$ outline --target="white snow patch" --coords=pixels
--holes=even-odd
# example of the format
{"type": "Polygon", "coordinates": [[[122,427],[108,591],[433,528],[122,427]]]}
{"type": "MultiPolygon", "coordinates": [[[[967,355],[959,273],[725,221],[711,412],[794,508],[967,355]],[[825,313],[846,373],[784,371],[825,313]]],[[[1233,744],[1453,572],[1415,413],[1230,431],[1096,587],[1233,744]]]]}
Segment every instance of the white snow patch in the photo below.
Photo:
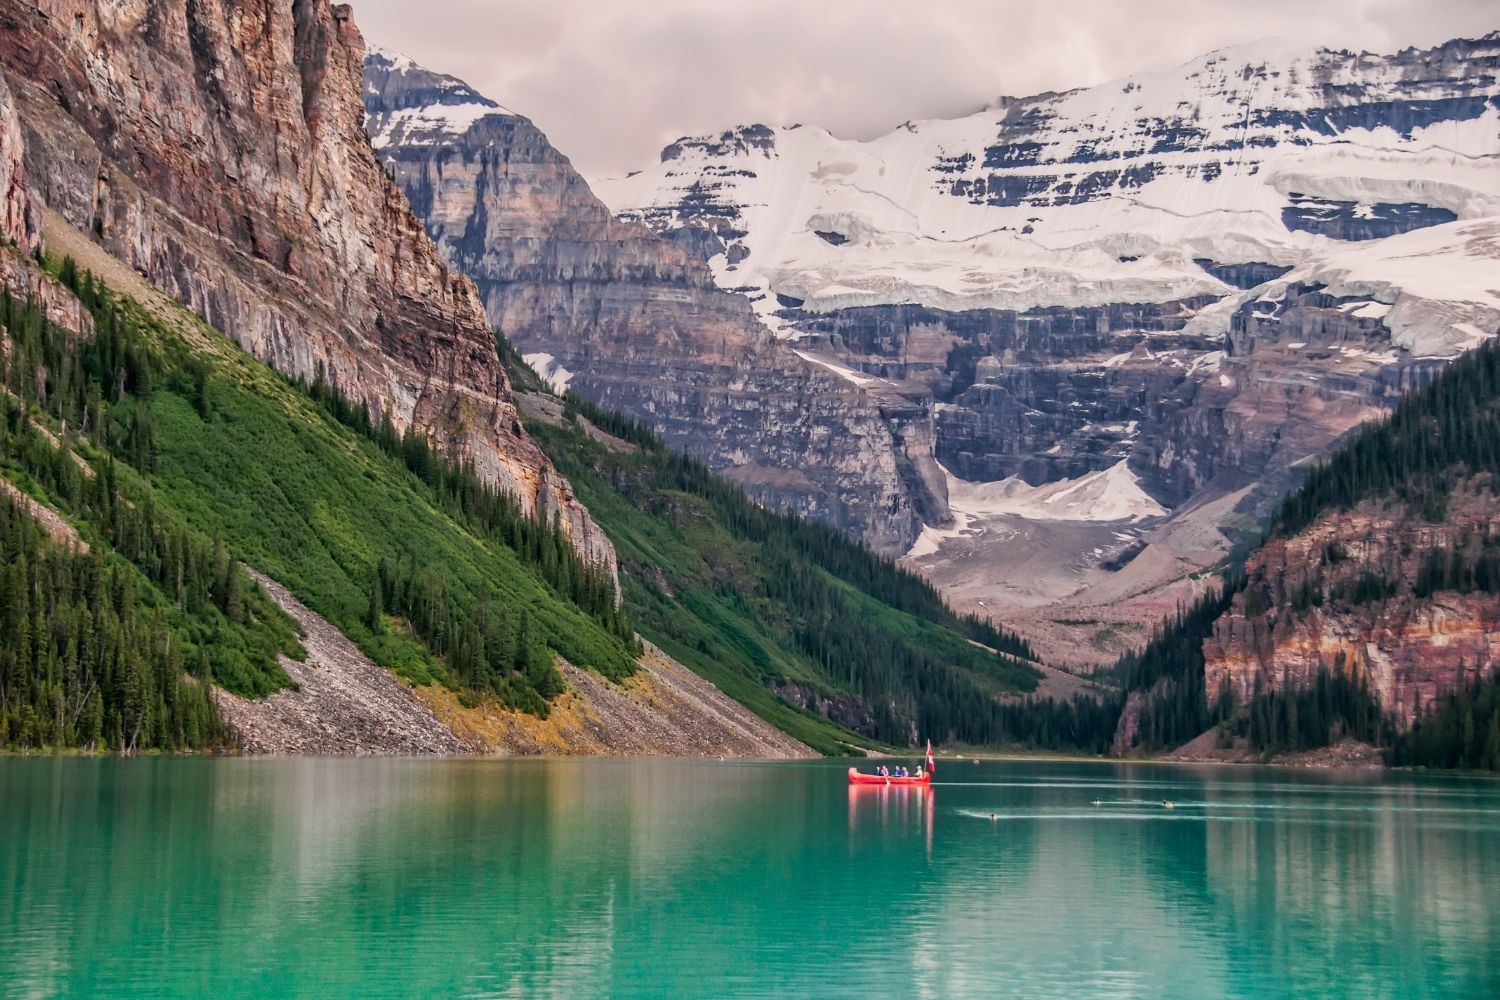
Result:
{"type": "Polygon", "coordinates": [[[1187,368],[1187,374],[1191,376],[1200,370],[1211,373],[1219,371],[1225,352],[1221,350],[1206,353],[1195,359],[1187,368]]]}
{"type": "MultiPolygon", "coordinates": [[[[989,482],[973,482],[960,479],[942,466],[947,481],[950,509],[956,523],[950,528],[925,527],[905,557],[910,559],[936,554],[944,541],[973,535],[978,525],[991,518],[1010,516],[1031,520],[1112,523],[1137,522],[1169,513],[1145,492],[1123,459],[1114,466],[1072,479],[1032,487],[1017,477],[989,482]]],[[[1130,535],[1116,533],[1118,537],[1129,539],[1130,535]]]]}
{"type": "Polygon", "coordinates": [[[822,366],[834,372],[857,386],[865,386],[878,381],[884,381],[875,377],[861,374],[833,362],[793,348],[792,352],[802,359],[822,366]]]}
{"type": "Polygon", "coordinates": [[[1388,304],[1372,301],[1359,305],[1355,308],[1349,310],[1349,315],[1359,318],[1370,319],[1383,319],[1390,313],[1392,306],[1388,304]]]}
{"type": "Polygon", "coordinates": [[[513,116],[512,112],[497,104],[473,101],[456,104],[439,104],[403,109],[380,116],[378,120],[378,130],[370,137],[372,146],[378,150],[393,144],[409,146],[437,145],[464,135],[479,121],[490,116],[513,116]]]}
{"type": "Polygon", "coordinates": [[[969,483],[955,479],[949,481],[950,506],[975,514],[1008,514],[1040,520],[1094,521],[1136,521],[1168,513],[1142,489],[1124,459],[1113,466],[1076,478],[1034,487],[1015,477],[991,483],[969,483]]]}
{"type": "Polygon", "coordinates": [[[535,352],[523,355],[523,359],[559,396],[564,394],[575,374],[565,368],[549,353],[535,352]]]}
{"type": "Polygon", "coordinates": [[[367,47],[368,54],[381,58],[390,63],[393,70],[401,72],[411,69],[417,65],[408,56],[383,46],[376,45],[367,47]]]}
{"type": "Polygon", "coordinates": [[[938,551],[944,537],[954,537],[952,532],[930,526],[924,526],[923,530],[905,556],[907,558],[918,558],[934,554],[938,551]]]}

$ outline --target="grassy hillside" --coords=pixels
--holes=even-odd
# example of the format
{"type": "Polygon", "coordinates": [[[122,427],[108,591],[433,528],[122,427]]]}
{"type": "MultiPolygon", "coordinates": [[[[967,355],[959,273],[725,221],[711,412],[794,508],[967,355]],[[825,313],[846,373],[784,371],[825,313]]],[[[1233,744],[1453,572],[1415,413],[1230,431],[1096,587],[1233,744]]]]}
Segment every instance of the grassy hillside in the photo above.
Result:
{"type": "MultiPolygon", "coordinates": [[[[904,745],[924,739],[978,745],[1025,742],[1035,735],[1031,720],[1044,717],[1054,727],[1056,706],[1018,707],[996,697],[1031,692],[1039,678],[1024,641],[977,618],[957,616],[927,582],[824,527],[763,509],[697,462],[669,450],[646,428],[569,395],[560,407],[534,376],[511,358],[515,382],[533,396],[527,425],[609,534],[619,553],[626,604],[641,633],[791,734],[825,751],[840,734],[786,705],[791,699],[878,741],[904,745]]],[[[1066,733],[1077,727],[1076,717],[1056,726],[1066,733]]]]}
{"type": "MultiPolygon", "coordinates": [[[[288,683],[275,660],[276,649],[296,649],[289,624],[243,575],[239,561],[272,575],[358,643],[372,658],[418,683],[446,683],[471,698],[488,696],[542,715],[561,684],[551,653],[615,679],[633,672],[636,652],[632,631],[553,527],[519,515],[513,503],[482,488],[470,472],[444,461],[419,441],[397,439],[365,419],[366,434],[337,420],[330,399],[287,381],[184,312],[169,321],[104,289],[64,261],[57,272],[94,314],[97,336],[82,339],[53,326],[35,309],[0,295],[0,323],[5,329],[6,430],[0,462],[5,478],[61,512],[104,562],[140,585],[114,609],[120,614],[155,609],[187,643],[178,657],[190,666],[199,650],[210,658],[202,673],[238,693],[261,694],[288,683]],[[235,614],[227,614],[226,580],[235,581],[235,614]]],[[[53,670],[29,655],[24,677],[0,695],[38,712],[53,670]]],[[[12,727],[7,740],[16,743],[88,742],[81,735],[12,727]]],[[[99,686],[95,673],[69,677],[64,669],[59,680],[71,705],[99,686]]],[[[38,542],[16,538],[11,544],[37,550],[38,542]]]]}

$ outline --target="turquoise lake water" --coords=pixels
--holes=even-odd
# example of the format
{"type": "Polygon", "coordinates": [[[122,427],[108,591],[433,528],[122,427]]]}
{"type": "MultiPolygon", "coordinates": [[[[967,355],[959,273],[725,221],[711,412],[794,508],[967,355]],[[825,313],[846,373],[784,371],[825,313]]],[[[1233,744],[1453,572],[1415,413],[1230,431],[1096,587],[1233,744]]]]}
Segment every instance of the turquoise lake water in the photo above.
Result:
{"type": "Polygon", "coordinates": [[[0,759],[0,996],[347,997],[1424,997],[1500,997],[1500,783],[1479,779],[1081,763],[941,762],[933,789],[849,789],[842,764],[552,760],[0,759]]]}

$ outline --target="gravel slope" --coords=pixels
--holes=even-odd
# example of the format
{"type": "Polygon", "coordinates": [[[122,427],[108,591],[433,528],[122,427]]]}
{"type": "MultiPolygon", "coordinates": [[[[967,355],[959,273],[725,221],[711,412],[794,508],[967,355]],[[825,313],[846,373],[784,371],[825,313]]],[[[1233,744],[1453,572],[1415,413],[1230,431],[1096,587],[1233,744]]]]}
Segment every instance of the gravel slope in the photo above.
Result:
{"type": "Polygon", "coordinates": [[[245,699],[215,688],[217,705],[247,753],[294,754],[462,754],[475,752],[475,746],[459,738],[393,675],[369,660],[340,632],[293,597],[285,588],[260,573],[250,574],[305,631],[303,643],[309,654],[304,664],[282,657],[282,664],[298,687],[258,699],[245,699]]]}

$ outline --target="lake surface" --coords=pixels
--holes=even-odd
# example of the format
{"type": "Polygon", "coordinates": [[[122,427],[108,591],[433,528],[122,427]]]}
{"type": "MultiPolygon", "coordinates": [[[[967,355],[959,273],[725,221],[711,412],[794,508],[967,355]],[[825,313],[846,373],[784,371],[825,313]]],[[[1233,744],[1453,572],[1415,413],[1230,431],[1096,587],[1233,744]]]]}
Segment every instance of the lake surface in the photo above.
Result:
{"type": "Polygon", "coordinates": [[[849,789],[842,764],[552,760],[0,759],[0,996],[28,996],[1002,997],[1494,997],[1500,994],[1500,783],[1482,779],[1333,775],[1259,769],[1019,762],[940,763],[934,789],[849,789]]]}

